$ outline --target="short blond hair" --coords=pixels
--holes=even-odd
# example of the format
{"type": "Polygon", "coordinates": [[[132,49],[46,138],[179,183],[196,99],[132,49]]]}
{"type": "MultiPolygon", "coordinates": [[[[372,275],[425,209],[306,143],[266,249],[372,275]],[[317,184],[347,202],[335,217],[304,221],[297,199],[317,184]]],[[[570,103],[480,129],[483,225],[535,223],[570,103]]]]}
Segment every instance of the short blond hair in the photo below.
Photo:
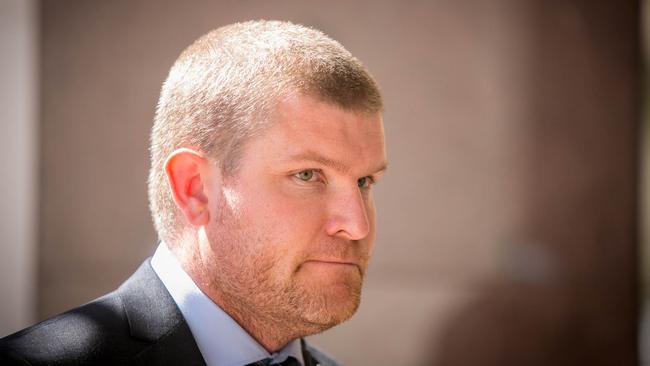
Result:
{"type": "Polygon", "coordinates": [[[251,21],[221,27],[204,35],[183,51],[172,67],[161,91],[151,135],[151,166],[148,183],[149,202],[154,224],[160,239],[172,245],[182,236],[185,225],[180,213],[173,200],[166,176],[164,164],[168,156],[176,149],[186,147],[197,149],[216,160],[224,174],[233,174],[238,166],[242,145],[265,126],[276,104],[281,98],[297,92],[312,96],[346,109],[369,113],[379,113],[383,107],[383,101],[376,82],[364,66],[341,45],[318,30],[287,22],[273,21],[251,21]]]}

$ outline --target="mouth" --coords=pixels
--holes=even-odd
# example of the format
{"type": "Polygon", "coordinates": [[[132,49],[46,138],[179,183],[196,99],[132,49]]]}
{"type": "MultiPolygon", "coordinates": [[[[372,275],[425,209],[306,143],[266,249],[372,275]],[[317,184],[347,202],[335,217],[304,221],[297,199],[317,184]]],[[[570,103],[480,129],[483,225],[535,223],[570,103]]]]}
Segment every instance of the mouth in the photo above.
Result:
{"type": "Polygon", "coordinates": [[[320,263],[326,264],[339,265],[347,265],[358,266],[356,263],[352,262],[341,261],[333,260],[309,260],[305,262],[309,262],[320,263]]]}
{"type": "Polygon", "coordinates": [[[361,266],[356,263],[352,262],[333,260],[323,260],[311,259],[313,260],[308,260],[304,262],[301,266],[309,266],[313,265],[325,269],[330,269],[334,270],[338,269],[343,270],[349,269],[347,270],[356,269],[359,273],[359,274],[363,275],[363,270],[362,272],[361,266]]]}

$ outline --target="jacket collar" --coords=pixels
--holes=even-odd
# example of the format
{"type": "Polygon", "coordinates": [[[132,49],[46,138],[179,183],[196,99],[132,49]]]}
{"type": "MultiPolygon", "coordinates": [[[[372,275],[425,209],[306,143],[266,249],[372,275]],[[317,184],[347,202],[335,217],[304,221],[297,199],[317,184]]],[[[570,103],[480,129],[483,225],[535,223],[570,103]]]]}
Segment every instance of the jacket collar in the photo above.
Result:
{"type": "MultiPolygon", "coordinates": [[[[150,259],[147,259],[129,279],[121,285],[117,292],[122,301],[130,329],[131,336],[142,341],[150,343],[136,358],[136,364],[148,365],[157,364],[181,364],[191,366],[206,366],[192,334],[173,299],[156,274],[151,266],[150,259]]],[[[329,364],[329,358],[325,356],[301,339],[300,340],[305,366],[326,365],[336,365],[335,361],[329,364]]]]}
{"type": "Polygon", "coordinates": [[[153,342],[157,340],[184,321],[173,300],[151,267],[149,258],[147,259],[129,279],[118,288],[118,293],[124,305],[124,309],[127,315],[131,333],[133,337],[146,341],[153,342]]]}
{"type": "Polygon", "coordinates": [[[147,259],[138,269],[117,291],[122,301],[128,321],[131,336],[137,339],[151,344],[136,356],[136,363],[145,365],[160,364],[206,365],[186,323],[172,298],[151,267],[150,259],[147,259]]]}

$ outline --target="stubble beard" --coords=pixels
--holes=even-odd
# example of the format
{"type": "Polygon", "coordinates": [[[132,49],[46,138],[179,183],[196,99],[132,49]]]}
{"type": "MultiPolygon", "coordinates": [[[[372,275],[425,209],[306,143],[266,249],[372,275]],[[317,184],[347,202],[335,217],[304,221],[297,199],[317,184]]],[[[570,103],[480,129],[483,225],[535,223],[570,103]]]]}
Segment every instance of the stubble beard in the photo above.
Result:
{"type": "Polygon", "coordinates": [[[308,276],[303,276],[301,265],[293,269],[290,275],[281,272],[278,264],[283,262],[282,254],[263,247],[272,243],[260,235],[244,235],[236,227],[220,221],[219,226],[231,229],[208,235],[215,241],[211,243],[216,257],[210,267],[215,269],[210,275],[210,287],[217,295],[221,306],[239,323],[253,335],[266,334],[273,337],[289,340],[321,332],[349,319],[356,311],[360,303],[361,292],[364,270],[360,269],[358,277],[335,285],[320,285],[316,283],[310,283],[308,276]]]}

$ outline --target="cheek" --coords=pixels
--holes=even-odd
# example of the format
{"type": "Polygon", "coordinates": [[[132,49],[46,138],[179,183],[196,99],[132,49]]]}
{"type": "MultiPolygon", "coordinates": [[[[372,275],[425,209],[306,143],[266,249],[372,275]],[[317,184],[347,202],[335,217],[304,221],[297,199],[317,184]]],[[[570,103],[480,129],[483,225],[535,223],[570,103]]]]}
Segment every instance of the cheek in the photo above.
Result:
{"type": "Polygon", "coordinates": [[[230,187],[224,186],[222,189],[222,195],[224,203],[230,211],[235,216],[240,216],[242,201],[240,193],[236,190],[230,187]]]}
{"type": "Polygon", "coordinates": [[[374,204],[375,203],[371,200],[369,203],[367,213],[368,211],[368,216],[369,222],[371,229],[371,233],[374,237],[375,232],[376,216],[376,210],[374,204]]]}
{"type": "Polygon", "coordinates": [[[373,250],[376,237],[376,212],[374,202],[371,196],[367,201],[366,207],[369,226],[369,234],[364,240],[367,246],[367,250],[370,255],[373,250]]]}
{"type": "Polygon", "coordinates": [[[281,190],[263,190],[257,189],[238,196],[243,198],[238,201],[240,205],[240,211],[250,227],[257,227],[263,230],[267,235],[276,240],[276,245],[296,245],[295,241],[311,239],[315,235],[323,231],[326,214],[325,209],[326,205],[313,195],[303,195],[292,192],[285,192],[281,190]]]}

